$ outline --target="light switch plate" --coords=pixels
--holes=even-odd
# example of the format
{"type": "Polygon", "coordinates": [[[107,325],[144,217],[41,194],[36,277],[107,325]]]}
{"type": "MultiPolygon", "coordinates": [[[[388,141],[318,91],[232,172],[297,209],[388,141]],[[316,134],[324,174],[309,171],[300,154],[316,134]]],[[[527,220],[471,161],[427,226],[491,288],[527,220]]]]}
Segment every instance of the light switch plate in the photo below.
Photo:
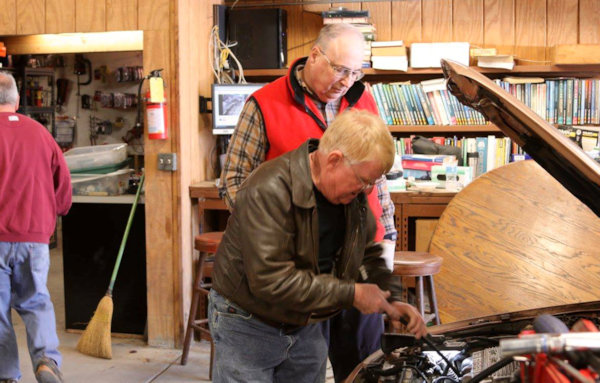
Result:
{"type": "Polygon", "coordinates": [[[176,171],[177,169],[177,158],[176,153],[159,153],[158,156],[158,168],[159,170],[168,171],[176,171]]]}

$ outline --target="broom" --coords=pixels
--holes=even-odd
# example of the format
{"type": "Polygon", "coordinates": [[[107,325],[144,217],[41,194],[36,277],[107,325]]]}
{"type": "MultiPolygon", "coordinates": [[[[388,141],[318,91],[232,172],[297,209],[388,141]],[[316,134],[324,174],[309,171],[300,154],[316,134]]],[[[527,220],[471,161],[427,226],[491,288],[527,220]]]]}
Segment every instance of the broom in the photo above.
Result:
{"type": "Polygon", "coordinates": [[[113,311],[113,307],[112,292],[128,236],[130,230],[144,180],[144,174],[141,175],[136,194],[121,243],[108,288],[104,296],[100,301],[94,314],[78,342],[76,347],[78,351],[84,354],[96,357],[108,359],[112,359],[111,340],[111,326],[113,311]]]}

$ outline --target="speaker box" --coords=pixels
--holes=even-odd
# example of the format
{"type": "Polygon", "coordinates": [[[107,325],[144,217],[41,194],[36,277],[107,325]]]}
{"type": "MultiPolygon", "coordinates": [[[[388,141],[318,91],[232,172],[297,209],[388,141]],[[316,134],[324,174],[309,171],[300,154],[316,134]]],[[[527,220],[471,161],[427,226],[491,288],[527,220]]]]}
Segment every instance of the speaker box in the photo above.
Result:
{"type": "Polygon", "coordinates": [[[282,9],[239,9],[235,8],[228,11],[227,24],[228,38],[229,42],[237,41],[237,45],[231,48],[244,69],[269,69],[284,68],[287,63],[287,22],[286,11],[282,9]]]}

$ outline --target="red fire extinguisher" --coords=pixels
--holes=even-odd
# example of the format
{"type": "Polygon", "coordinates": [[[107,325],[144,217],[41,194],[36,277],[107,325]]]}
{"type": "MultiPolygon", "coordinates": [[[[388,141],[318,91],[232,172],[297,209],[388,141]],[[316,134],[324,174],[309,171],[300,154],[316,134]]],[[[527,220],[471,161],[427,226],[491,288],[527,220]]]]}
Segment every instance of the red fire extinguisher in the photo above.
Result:
{"type": "Polygon", "coordinates": [[[165,95],[162,102],[151,102],[150,91],[146,92],[146,108],[148,128],[148,135],[149,139],[168,139],[168,121],[166,97],[165,95]]]}

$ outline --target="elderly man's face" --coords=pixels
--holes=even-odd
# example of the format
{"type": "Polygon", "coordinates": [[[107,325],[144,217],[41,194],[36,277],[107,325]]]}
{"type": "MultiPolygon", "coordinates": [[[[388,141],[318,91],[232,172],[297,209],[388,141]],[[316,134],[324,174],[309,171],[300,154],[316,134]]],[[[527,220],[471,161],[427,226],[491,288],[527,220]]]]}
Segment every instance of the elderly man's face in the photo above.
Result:
{"type": "Polygon", "coordinates": [[[331,41],[326,50],[319,47],[313,47],[310,58],[313,66],[311,82],[310,87],[320,100],[324,102],[331,102],[343,96],[358,78],[362,77],[361,70],[363,55],[363,46],[361,42],[357,41],[354,35],[341,36],[335,40],[331,41]]]}
{"type": "Polygon", "coordinates": [[[358,163],[352,164],[342,155],[340,160],[329,161],[321,174],[322,186],[321,193],[326,197],[328,201],[334,204],[349,204],[360,192],[370,193],[376,181],[382,175],[381,164],[377,161],[365,161],[358,163]]]}

